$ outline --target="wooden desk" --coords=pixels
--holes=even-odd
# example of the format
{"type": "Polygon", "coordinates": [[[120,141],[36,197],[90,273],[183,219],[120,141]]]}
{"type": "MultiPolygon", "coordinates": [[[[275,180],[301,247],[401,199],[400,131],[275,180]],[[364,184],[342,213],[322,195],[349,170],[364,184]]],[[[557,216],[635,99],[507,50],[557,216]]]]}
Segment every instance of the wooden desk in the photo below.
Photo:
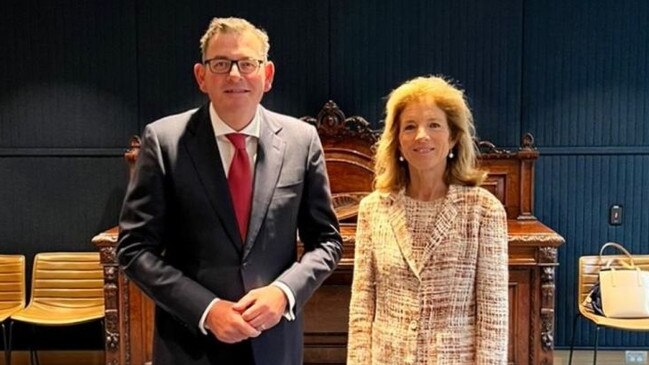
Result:
{"type": "MultiPolygon", "coordinates": [[[[536,219],[533,214],[534,162],[538,156],[531,135],[525,135],[519,150],[515,152],[501,150],[487,142],[481,142],[481,165],[489,171],[489,177],[484,186],[504,203],[508,216],[509,258],[509,364],[553,364],[555,289],[554,271],[557,264],[557,248],[565,241],[562,237],[536,219]]],[[[338,214],[342,218],[341,231],[344,241],[343,257],[337,269],[316,292],[305,307],[305,364],[345,364],[346,353],[348,312],[352,281],[355,228],[354,205],[370,190],[373,176],[371,158],[376,135],[364,119],[358,117],[346,118],[333,102],[328,102],[316,118],[303,118],[308,122],[317,126],[325,151],[327,166],[338,214]]],[[[100,251],[105,275],[106,319],[106,365],[140,365],[151,360],[153,304],[119,271],[116,260],[117,228],[96,235],[93,242],[100,251]]],[[[139,142],[133,141],[126,160],[134,161],[139,142]]]]}

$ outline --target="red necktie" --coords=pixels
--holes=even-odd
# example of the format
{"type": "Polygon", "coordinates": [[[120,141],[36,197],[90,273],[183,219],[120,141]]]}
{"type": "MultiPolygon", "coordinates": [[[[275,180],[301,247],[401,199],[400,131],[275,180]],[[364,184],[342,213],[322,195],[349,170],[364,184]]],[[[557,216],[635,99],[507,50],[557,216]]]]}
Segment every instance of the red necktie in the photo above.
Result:
{"type": "Polygon", "coordinates": [[[251,166],[246,149],[246,145],[245,141],[246,135],[237,133],[234,133],[225,135],[235,147],[235,152],[229,169],[228,178],[228,183],[242,241],[245,242],[247,231],[251,207],[252,193],[252,177],[251,166]]]}

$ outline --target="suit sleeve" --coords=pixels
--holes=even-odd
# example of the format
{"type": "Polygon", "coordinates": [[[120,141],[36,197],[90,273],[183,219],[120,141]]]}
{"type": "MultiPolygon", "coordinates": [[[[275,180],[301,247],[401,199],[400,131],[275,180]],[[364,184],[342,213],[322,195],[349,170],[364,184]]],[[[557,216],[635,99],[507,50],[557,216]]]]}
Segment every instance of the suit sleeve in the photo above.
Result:
{"type": "Polygon", "coordinates": [[[168,210],[166,171],[162,148],[154,129],[149,125],[145,129],[135,171],[129,183],[120,217],[120,233],[117,253],[120,266],[129,278],[133,281],[164,310],[180,320],[191,330],[198,333],[198,324],[203,313],[215,295],[179,270],[165,261],[163,254],[165,248],[166,228],[168,224],[168,210]]]}
{"type": "Polygon", "coordinates": [[[361,202],[358,215],[355,245],[355,253],[354,272],[351,293],[351,297],[349,313],[349,335],[347,357],[347,365],[372,365],[372,326],[374,319],[376,295],[374,257],[370,232],[367,206],[361,202]]]}
{"type": "Polygon", "coordinates": [[[476,328],[476,364],[507,364],[508,316],[508,246],[506,213],[501,203],[490,195],[483,207],[484,211],[480,226],[478,259],[477,263],[476,294],[477,321],[476,328]]]}
{"type": "Polygon", "coordinates": [[[292,289],[295,296],[295,311],[300,311],[310,296],[335,269],[342,255],[342,241],[339,231],[339,225],[332,204],[328,178],[325,165],[324,154],[320,141],[315,128],[308,128],[310,135],[303,192],[298,213],[298,230],[300,239],[304,247],[304,253],[299,261],[295,263],[277,279],[292,289]]]}

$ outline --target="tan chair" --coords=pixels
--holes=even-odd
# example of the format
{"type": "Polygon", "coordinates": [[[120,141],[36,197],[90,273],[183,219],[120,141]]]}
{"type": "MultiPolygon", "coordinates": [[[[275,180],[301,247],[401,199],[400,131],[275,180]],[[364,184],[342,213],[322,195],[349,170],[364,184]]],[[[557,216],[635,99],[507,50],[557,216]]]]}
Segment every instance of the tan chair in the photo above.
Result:
{"type": "MultiPolygon", "coordinates": [[[[103,288],[103,272],[98,252],[62,252],[60,253],[40,253],[36,255],[34,260],[30,301],[26,308],[15,313],[11,316],[12,320],[40,326],[66,326],[79,324],[95,320],[103,320],[105,314],[103,288]]],[[[30,353],[30,362],[39,362],[33,342],[30,353]]]]}
{"type": "Polygon", "coordinates": [[[12,324],[10,316],[25,307],[25,257],[22,255],[0,255],[0,323],[2,327],[2,331],[5,354],[5,364],[10,365],[9,339],[11,335],[11,330],[12,324]]]}
{"type": "MultiPolygon", "coordinates": [[[[623,255],[607,255],[603,256],[583,256],[579,258],[578,287],[577,303],[578,307],[578,312],[575,317],[573,323],[572,336],[569,359],[569,365],[571,365],[574,346],[575,332],[577,321],[581,316],[595,324],[596,328],[594,342],[594,353],[593,364],[596,364],[599,332],[600,328],[606,327],[630,331],[649,331],[649,318],[631,319],[610,318],[595,314],[592,310],[584,305],[584,301],[588,295],[592,287],[598,280],[599,271],[612,259],[611,267],[618,268],[623,267],[619,260],[623,260],[627,257],[623,255]]],[[[633,260],[636,266],[645,271],[649,271],[649,255],[633,255],[633,260]]]]}

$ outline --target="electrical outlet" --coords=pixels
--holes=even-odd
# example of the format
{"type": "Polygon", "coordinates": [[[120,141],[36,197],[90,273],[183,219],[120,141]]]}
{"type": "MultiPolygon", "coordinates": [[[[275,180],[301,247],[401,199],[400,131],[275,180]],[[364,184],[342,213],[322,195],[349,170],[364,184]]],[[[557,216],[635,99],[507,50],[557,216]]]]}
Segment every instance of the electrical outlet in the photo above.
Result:
{"type": "Polygon", "coordinates": [[[630,365],[647,365],[647,351],[631,351],[627,350],[626,352],[625,350],[625,364],[630,365]]]}
{"type": "Polygon", "coordinates": [[[615,204],[610,207],[609,214],[609,224],[612,225],[622,225],[623,209],[622,205],[616,204],[615,204]]]}

